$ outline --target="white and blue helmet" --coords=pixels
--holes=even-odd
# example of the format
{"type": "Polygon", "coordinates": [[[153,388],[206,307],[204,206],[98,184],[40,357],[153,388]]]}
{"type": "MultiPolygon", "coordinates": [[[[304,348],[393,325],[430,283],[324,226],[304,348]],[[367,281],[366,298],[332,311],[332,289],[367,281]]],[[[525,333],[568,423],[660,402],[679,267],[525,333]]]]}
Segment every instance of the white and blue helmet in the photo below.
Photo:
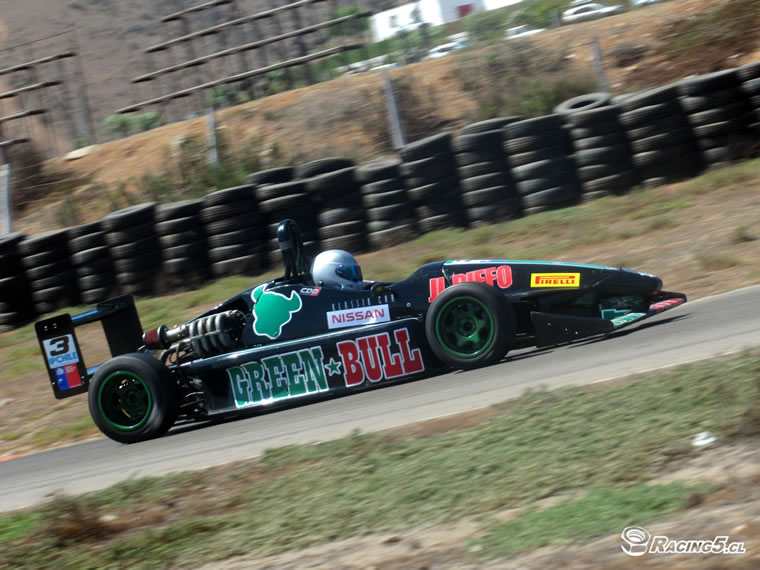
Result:
{"type": "Polygon", "coordinates": [[[313,260],[311,271],[315,284],[326,287],[339,289],[362,290],[364,286],[361,269],[353,255],[343,250],[333,249],[319,253],[313,260]]]}

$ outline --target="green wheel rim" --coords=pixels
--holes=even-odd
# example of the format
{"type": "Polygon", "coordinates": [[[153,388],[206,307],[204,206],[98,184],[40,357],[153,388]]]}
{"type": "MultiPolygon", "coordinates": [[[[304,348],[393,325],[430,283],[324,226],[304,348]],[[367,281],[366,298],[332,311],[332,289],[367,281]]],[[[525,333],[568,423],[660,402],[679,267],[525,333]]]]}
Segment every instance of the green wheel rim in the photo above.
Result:
{"type": "Polygon", "coordinates": [[[111,374],[102,382],[98,394],[98,405],[102,416],[110,425],[119,430],[130,431],[138,429],[145,424],[153,408],[152,394],[141,377],[129,371],[119,371],[111,374]]]}
{"type": "Polygon", "coordinates": [[[435,328],[437,339],[443,349],[454,357],[468,359],[477,357],[490,347],[496,334],[494,319],[492,313],[485,304],[474,297],[468,296],[452,298],[442,307],[435,319],[435,328]]]}

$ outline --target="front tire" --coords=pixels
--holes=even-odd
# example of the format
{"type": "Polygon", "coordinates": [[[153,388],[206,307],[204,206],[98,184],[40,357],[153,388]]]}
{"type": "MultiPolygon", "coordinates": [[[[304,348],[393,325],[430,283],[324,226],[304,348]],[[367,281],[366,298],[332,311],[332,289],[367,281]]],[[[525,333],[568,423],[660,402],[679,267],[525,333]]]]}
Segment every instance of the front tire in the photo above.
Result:
{"type": "Polygon", "coordinates": [[[470,282],[452,286],[441,293],[432,303],[425,320],[425,330],[428,343],[435,355],[447,366],[457,369],[472,369],[496,363],[505,355],[511,346],[515,335],[515,316],[511,305],[505,297],[488,285],[470,282]]]}
{"type": "Polygon", "coordinates": [[[114,440],[123,443],[133,443],[156,437],[167,431],[173,424],[177,416],[178,404],[178,391],[169,371],[163,363],[149,355],[140,353],[116,356],[98,369],[89,388],[89,409],[94,422],[105,435],[114,440]]]}

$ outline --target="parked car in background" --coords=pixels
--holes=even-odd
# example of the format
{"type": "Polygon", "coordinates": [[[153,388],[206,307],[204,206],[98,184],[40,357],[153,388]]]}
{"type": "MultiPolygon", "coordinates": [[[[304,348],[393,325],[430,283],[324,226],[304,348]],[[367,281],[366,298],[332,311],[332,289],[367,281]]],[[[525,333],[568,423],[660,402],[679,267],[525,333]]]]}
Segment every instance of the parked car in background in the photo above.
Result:
{"type": "Polygon", "coordinates": [[[543,28],[539,29],[533,28],[528,25],[522,25],[520,26],[512,27],[507,30],[506,37],[508,39],[513,39],[530,36],[545,30],[543,28]]]}
{"type": "Polygon", "coordinates": [[[584,21],[591,20],[624,12],[626,11],[625,6],[619,5],[608,5],[596,2],[590,2],[574,6],[569,8],[562,13],[561,21],[563,25],[584,21]]]}
{"type": "Polygon", "coordinates": [[[469,46],[469,42],[452,42],[450,43],[442,44],[428,51],[426,59],[434,59],[446,56],[452,52],[469,46]]]}

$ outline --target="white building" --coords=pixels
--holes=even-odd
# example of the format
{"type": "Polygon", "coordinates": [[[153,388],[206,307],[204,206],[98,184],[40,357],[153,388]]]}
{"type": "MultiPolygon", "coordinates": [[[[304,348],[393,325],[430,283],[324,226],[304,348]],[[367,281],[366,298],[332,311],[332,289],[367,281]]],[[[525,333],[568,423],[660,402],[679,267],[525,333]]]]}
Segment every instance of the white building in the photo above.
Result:
{"type": "Polygon", "coordinates": [[[484,0],[485,10],[492,10],[516,4],[523,0],[484,0]]]}
{"type": "Polygon", "coordinates": [[[393,36],[400,31],[411,31],[417,28],[422,23],[426,23],[436,26],[457,20],[476,10],[488,10],[497,9],[518,3],[522,0],[420,0],[416,2],[407,4],[375,14],[370,19],[370,26],[374,42],[383,40],[393,36]]]}
{"type": "MultiPolygon", "coordinates": [[[[486,0],[418,0],[418,1],[375,14],[370,19],[370,27],[372,32],[373,40],[377,42],[393,36],[401,31],[413,31],[422,23],[427,23],[433,26],[437,26],[460,19],[473,11],[486,9],[486,0]]],[[[489,0],[498,2],[504,0],[489,0]]]]}

